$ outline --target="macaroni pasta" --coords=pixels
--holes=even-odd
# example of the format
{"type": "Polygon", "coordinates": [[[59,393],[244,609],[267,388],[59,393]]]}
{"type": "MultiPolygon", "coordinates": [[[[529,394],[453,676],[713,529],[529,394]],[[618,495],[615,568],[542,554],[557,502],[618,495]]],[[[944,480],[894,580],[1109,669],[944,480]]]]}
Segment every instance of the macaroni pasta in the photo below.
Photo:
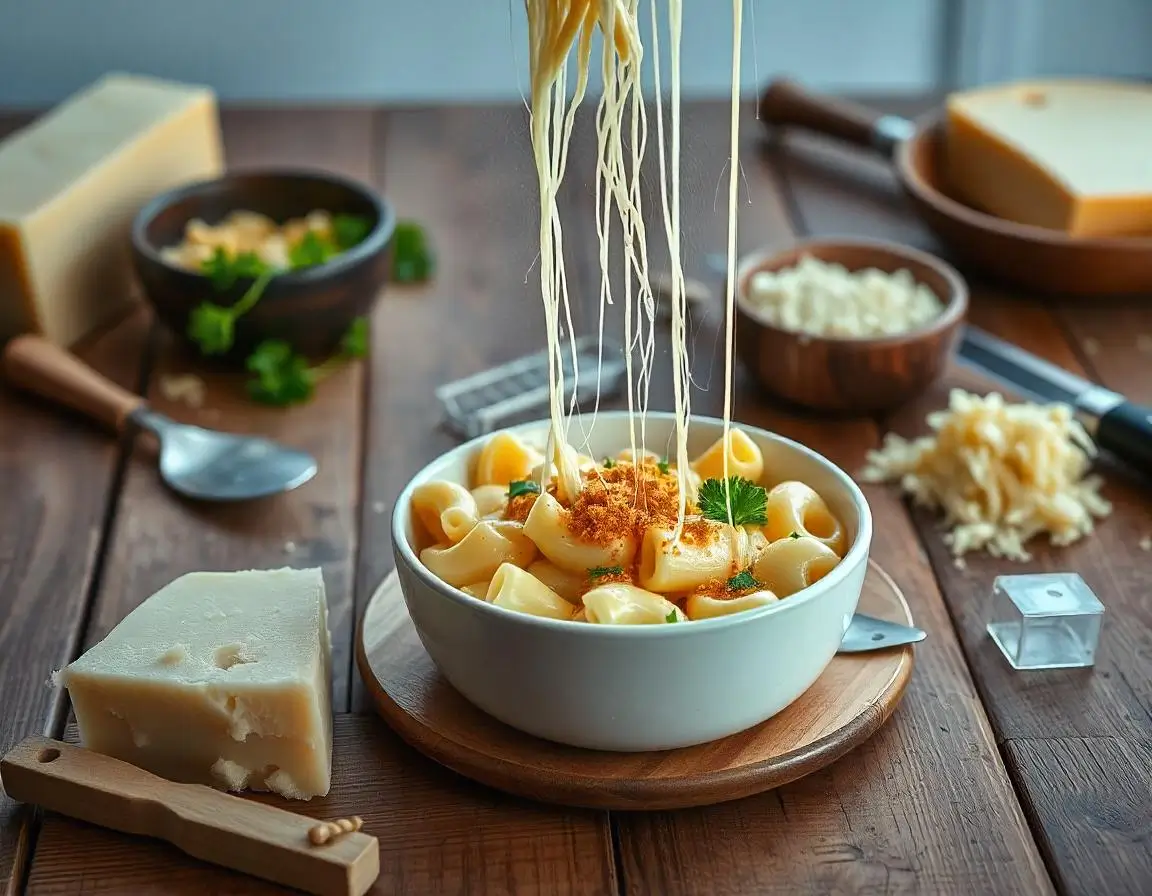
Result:
{"type": "Polygon", "coordinates": [[[592,624],[624,625],[665,624],[714,618],[761,608],[793,596],[829,573],[840,561],[849,543],[845,528],[816,491],[800,481],[784,481],[769,489],[759,484],[764,474],[764,457],[756,442],[734,427],[691,463],[703,480],[698,497],[687,499],[681,535],[676,539],[680,477],[671,462],[628,450],[598,463],[581,458],[581,488],[575,496],[562,496],[554,467],[541,488],[528,465],[542,454],[511,431],[496,434],[480,450],[471,487],[440,480],[421,484],[412,494],[412,517],[418,529],[421,562],[439,578],[476,599],[529,615],[592,624]],[[732,489],[732,511],[725,497],[713,498],[727,455],[729,468],[744,474],[732,489]]]}

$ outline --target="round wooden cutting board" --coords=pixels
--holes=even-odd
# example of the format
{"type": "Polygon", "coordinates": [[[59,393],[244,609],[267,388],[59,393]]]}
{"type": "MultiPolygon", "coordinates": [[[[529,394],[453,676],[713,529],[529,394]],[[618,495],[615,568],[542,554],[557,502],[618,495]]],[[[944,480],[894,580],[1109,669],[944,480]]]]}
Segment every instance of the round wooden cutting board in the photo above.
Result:
{"type": "MultiPolygon", "coordinates": [[[[407,743],[437,762],[483,784],[540,801],[572,806],[622,810],[661,810],[714,804],[769,790],[821,769],[871,737],[894,711],[912,674],[913,652],[911,646],[869,653],[837,655],[816,683],[789,708],[753,729],[705,745],[656,753],[613,753],[585,750],[538,739],[500,723],[466,701],[439,674],[418,639],[394,572],[377,589],[363,617],[357,637],[357,663],[381,716],[407,743]]],[[[911,625],[910,610],[896,585],[884,571],[872,563],[858,608],[862,613],[911,625]]]]}

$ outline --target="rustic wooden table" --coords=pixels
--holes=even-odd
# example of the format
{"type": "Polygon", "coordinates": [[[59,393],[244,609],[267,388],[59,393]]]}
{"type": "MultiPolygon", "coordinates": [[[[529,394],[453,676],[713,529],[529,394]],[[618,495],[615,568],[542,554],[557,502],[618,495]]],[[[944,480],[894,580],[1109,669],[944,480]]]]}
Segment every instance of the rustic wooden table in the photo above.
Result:
{"type": "MultiPolygon", "coordinates": [[[[372,359],[334,375],[312,404],[288,411],[259,409],[237,397],[236,381],[213,379],[202,410],[164,402],[160,376],[190,367],[143,311],[84,350],[85,360],[179,418],[281,438],[318,454],[320,475],[297,493],[247,507],[204,508],[183,503],[164,490],[147,455],[35,400],[0,389],[0,747],[34,732],[62,733],[69,709],[44,681],[161,585],[189,570],[321,564],[326,575],[335,645],[335,704],[343,717],[337,764],[357,763],[360,813],[382,844],[378,893],[528,893],[743,894],[748,893],[1149,894],[1152,884],[1152,557],[1137,545],[1152,528],[1152,492],[1111,471],[1106,489],[1116,511],[1093,537],[1065,551],[1038,548],[1032,570],[1079,570],[1109,611],[1095,670],[1014,674],[983,633],[980,610],[995,574],[1020,568],[978,556],[956,569],[930,516],[912,511],[887,488],[867,488],[877,522],[874,555],[903,588],[930,639],[918,648],[913,682],[893,719],[873,740],[821,773],[759,797],[696,811],[614,814],[539,806],[470,784],[410,751],[372,715],[352,660],[354,620],[392,564],[387,514],[402,483],[428,459],[455,444],[439,427],[433,386],[539,348],[544,328],[529,272],[537,239],[533,173],[522,106],[422,109],[226,110],[227,159],[233,167],[302,164],[334,169],[377,185],[407,215],[426,224],[439,251],[439,276],[426,288],[387,290],[372,320],[372,359]]],[[[793,135],[762,148],[760,128],[748,112],[740,241],[745,250],[810,234],[861,233],[939,250],[902,201],[887,170],[859,155],[793,135]]],[[[7,893],[265,893],[274,888],[187,859],[173,849],[25,810],[0,797],[0,878],[7,893]]],[[[974,281],[973,322],[1146,403],[1152,402],[1152,305],[1145,301],[1046,302],[974,281]]],[[[887,429],[915,433],[954,384],[980,384],[959,370],[891,419],[827,420],[786,411],[757,394],[740,371],[736,418],[800,439],[852,471],[887,429]]],[[[725,103],[693,103],[684,115],[684,178],[688,273],[708,278],[705,254],[724,251],[725,103]]],[[[596,268],[588,151],[573,150],[566,192],[589,223],[566,230],[579,294],[592,294],[596,268]]],[[[714,317],[695,334],[698,383],[718,369],[714,317]]],[[[695,409],[716,414],[723,396],[716,376],[695,409]]],[[[653,404],[670,404],[666,380],[653,404]]]]}

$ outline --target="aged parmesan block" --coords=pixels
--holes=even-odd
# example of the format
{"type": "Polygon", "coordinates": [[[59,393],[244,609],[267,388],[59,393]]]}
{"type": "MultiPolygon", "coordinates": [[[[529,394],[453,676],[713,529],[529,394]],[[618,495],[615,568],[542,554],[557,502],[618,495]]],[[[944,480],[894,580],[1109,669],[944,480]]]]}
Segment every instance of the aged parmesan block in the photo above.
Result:
{"type": "Polygon", "coordinates": [[[129,232],[133,215],[154,195],[182,183],[219,176],[223,163],[215,96],[209,89],[114,73],[105,77],[0,144],[0,339],[33,330],[62,345],[70,345],[94,328],[124,312],[133,301],[129,232]]]}
{"type": "Polygon", "coordinates": [[[954,94],[947,103],[946,173],[951,188],[963,201],[1007,220],[1061,231],[1078,236],[1152,235],[1152,85],[1111,81],[1047,80],[980,88],[954,94]]]}
{"type": "Polygon", "coordinates": [[[53,677],[56,684],[68,688],[84,745],[176,781],[208,784],[228,790],[271,790],[290,798],[308,798],[329,792],[331,757],[331,658],[325,592],[320,569],[185,574],[150,597],[81,657],[53,677]]]}

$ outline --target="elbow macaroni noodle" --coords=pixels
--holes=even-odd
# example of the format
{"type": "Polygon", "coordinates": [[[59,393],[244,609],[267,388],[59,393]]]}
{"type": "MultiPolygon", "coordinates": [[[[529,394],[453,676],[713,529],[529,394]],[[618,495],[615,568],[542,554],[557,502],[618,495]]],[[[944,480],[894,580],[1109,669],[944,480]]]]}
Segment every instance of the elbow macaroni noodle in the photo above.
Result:
{"type": "MultiPolygon", "coordinates": [[[[411,507],[423,564],[440,579],[476,599],[530,615],[584,623],[618,625],[659,624],[716,618],[769,606],[808,587],[835,568],[849,546],[845,527],[814,488],[793,479],[764,490],[764,521],[738,526],[705,518],[695,506],[696,488],[688,502],[689,512],[680,540],[674,538],[676,494],[670,517],[654,523],[649,518],[613,528],[611,518],[635,520],[618,502],[646,503],[638,494],[645,488],[677,488],[681,478],[672,465],[647,453],[635,467],[628,449],[601,464],[579,457],[584,479],[580,500],[592,505],[582,511],[593,527],[576,519],[576,504],[562,496],[555,475],[542,483],[531,475],[541,473],[543,454],[511,432],[501,432],[484,444],[475,463],[471,488],[441,480],[424,483],[414,490],[411,507]],[[517,517],[516,502],[529,502],[531,507],[517,517]],[[608,481],[622,483],[614,493],[608,481]]],[[[726,464],[730,473],[757,483],[765,476],[764,457],[756,443],[740,430],[733,429],[692,462],[692,470],[703,479],[719,478],[726,464]]]]}

